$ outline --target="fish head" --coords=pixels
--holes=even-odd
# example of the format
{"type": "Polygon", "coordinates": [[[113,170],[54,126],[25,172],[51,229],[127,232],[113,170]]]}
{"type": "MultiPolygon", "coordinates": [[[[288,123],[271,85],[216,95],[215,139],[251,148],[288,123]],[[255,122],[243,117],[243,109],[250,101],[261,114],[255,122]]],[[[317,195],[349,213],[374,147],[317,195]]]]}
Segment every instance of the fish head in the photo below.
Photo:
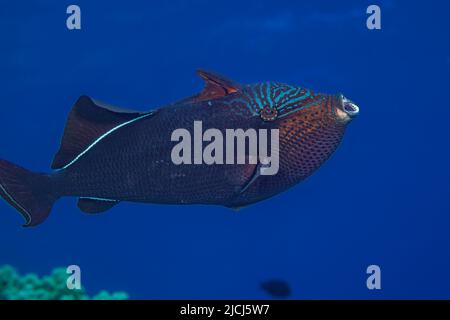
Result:
{"type": "Polygon", "coordinates": [[[247,98],[249,108],[254,114],[258,114],[266,122],[280,121],[299,119],[307,119],[312,122],[327,120],[341,124],[347,124],[359,114],[359,107],[352,101],[341,94],[331,95],[318,93],[302,87],[273,82],[268,82],[246,87],[244,91],[247,98]]]}
{"type": "Polygon", "coordinates": [[[277,153],[280,157],[280,172],[277,176],[281,180],[279,185],[284,185],[286,177],[291,181],[301,181],[310,175],[322,165],[333,153],[339,145],[344,135],[348,123],[358,115],[359,107],[352,101],[340,94],[323,94],[302,87],[272,82],[244,87],[239,98],[241,108],[249,111],[252,117],[258,117],[264,122],[261,127],[278,129],[279,143],[277,153]]]}
{"type": "Polygon", "coordinates": [[[360,109],[356,103],[346,97],[342,94],[327,94],[317,93],[311,90],[297,88],[297,95],[292,96],[277,107],[277,115],[283,124],[287,121],[296,122],[307,122],[311,125],[317,126],[336,127],[343,128],[359,115],[360,109]]]}

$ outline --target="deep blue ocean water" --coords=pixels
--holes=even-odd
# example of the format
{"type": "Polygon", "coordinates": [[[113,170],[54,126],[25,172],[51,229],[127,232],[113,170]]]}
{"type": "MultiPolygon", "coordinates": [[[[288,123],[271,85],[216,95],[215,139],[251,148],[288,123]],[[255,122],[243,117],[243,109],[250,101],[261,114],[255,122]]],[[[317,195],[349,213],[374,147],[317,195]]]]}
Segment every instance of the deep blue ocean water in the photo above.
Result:
{"type": "Polygon", "coordinates": [[[333,93],[341,92],[361,106],[360,116],[350,124],[343,142],[331,159],[310,178],[286,192],[237,212],[220,207],[147,205],[123,203],[104,214],[91,216],[80,213],[73,198],[65,198],[57,202],[49,219],[37,228],[23,229],[22,218],[4,202],[0,202],[0,264],[12,264],[22,272],[48,273],[55,267],[76,264],[82,268],[82,283],[91,294],[103,289],[128,291],[132,298],[166,299],[179,298],[270,298],[259,286],[262,281],[281,278],[291,285],[293,299],[352,298],[450,298],[450,150],[450,105],[448,96],[450,87],[450,3],[446,1],[413,2],[409,1],[102,1],[2,1],[0,6],[0,157],[35,171],[46,172],[58,147],[68,112],[79,95],[85,94],[113,104],[143,110],[152,109],[200,91],[204,83],[194,74],[197,68],[212,69],[242,83],[276,81],[296,84],[319,91],[333,93]],[[69,4],[79,4],[82,14],[82,30],[69,31],[66,27],[66,9],[69,4]],[[366,267],[372,264],[381,266],[382,290],[368,290],[366,286],[366,267]],[[366,9],[371,3],[381,6],[382,30],[368,30],[366,9]]]}

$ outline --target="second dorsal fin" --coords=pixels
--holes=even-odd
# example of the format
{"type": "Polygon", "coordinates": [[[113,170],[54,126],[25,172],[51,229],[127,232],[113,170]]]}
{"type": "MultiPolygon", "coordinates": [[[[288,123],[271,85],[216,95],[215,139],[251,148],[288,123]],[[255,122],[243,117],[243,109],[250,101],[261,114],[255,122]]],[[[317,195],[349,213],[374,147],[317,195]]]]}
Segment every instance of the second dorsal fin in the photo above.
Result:
{"type": "Polygon", "coordinates": [[[76,102],[69,115],[60,148],[54,158],[52,165],[52,169],[62,169],[67,167],[75,162],[80,157],[96,144],[110,133],[124,126],[151,115],[155,112],[150,112],[144,113],[119,109],[96,101],[86,96],[81,96],[76,102]]]}

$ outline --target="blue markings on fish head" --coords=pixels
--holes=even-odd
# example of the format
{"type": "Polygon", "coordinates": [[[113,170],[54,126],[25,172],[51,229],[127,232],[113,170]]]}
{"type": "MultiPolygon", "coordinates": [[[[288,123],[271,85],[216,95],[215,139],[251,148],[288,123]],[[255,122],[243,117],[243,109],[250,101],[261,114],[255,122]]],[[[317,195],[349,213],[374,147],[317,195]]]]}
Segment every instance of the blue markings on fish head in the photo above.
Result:
{"type": "Polygon", "coordinates": [[[325,95],[317,94],[310,90],[305,88],[274,82],[267,82],[253,85],[250,85],[245,88],[244,93],[247,99],[249,108],[253,113],[258,114],[265,121],[273,121],[277,119],[282,118],[299,111],[315,106],[320,105],[324,100],[325,95]]]}

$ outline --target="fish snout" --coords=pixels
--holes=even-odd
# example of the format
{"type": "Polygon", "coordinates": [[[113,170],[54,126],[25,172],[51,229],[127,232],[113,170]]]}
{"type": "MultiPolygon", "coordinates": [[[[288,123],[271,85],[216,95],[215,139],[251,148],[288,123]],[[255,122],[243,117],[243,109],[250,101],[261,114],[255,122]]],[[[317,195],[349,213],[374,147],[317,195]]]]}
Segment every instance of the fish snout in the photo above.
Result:
{"type": "Polygon", "coordinates": [[[342,95],[340,97],[340,105],[337,109],[337,113],[339,118],[345,121],[348,121],[352,119],[358,115],[360,110],[358,106],[353,102],[342,95]]]}
{"type": "Polygon", "coordinates": [[[344,101],[343,107],[343,111],[347,113],[350,117],[354,117],[358,115],[359,113],[359,107],[354,103],[348,100],[346,101],[344,101]]]}

